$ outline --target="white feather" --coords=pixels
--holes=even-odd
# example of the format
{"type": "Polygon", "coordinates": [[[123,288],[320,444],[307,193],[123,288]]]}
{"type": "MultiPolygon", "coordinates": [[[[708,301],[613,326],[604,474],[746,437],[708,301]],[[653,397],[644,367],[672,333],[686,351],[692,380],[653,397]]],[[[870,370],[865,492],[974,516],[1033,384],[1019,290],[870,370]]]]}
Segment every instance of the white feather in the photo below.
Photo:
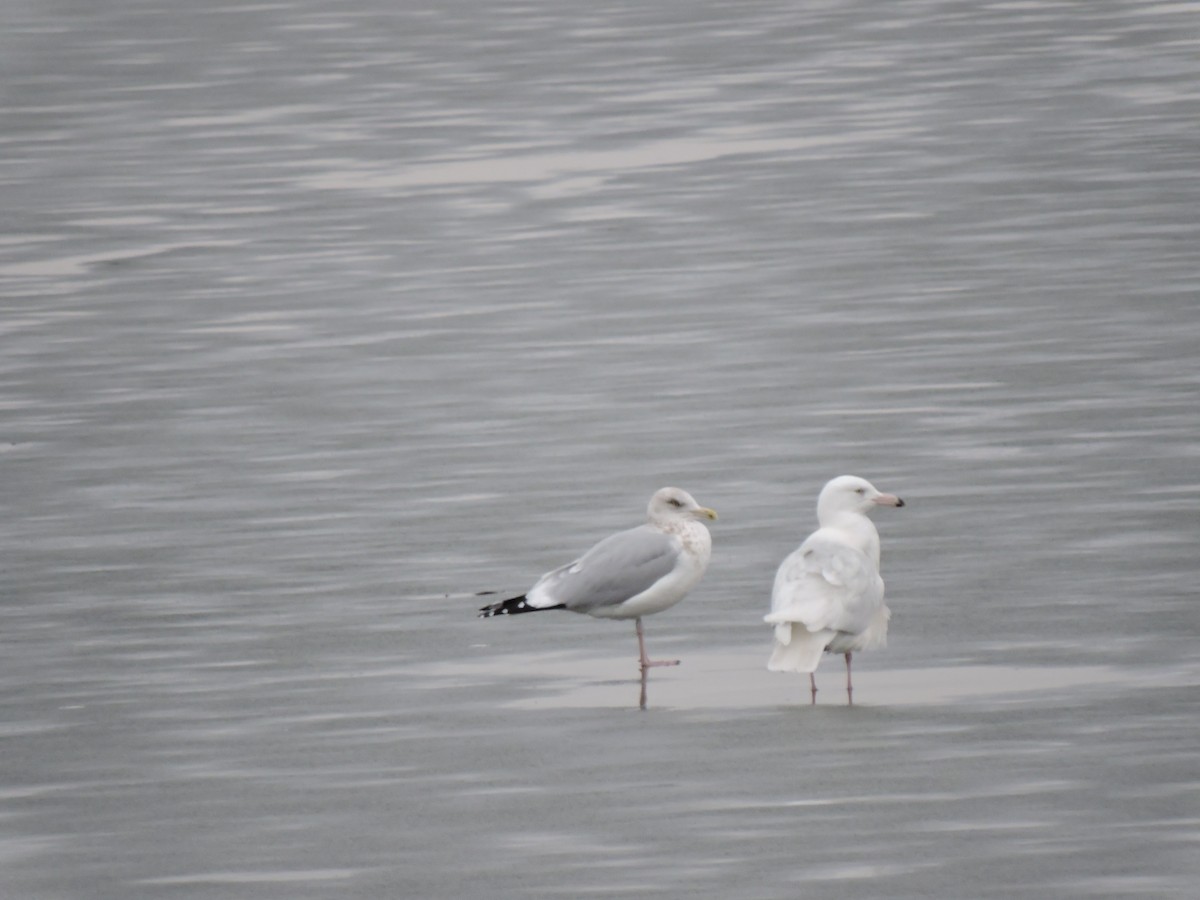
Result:
{"type": "Polygon", "coordinates": [[[897,498],[881,494],[864,480],[845,476],[830,482],[821,493],[818,509],[820,527],[784,560],[777,571],[773,589],[771,611],[764,620],[774,626],[774,647],[767,667],[773,671],[814,672],[824,652],[845,653],[885,646],[890,612],[884,604],[884,583],[879,573],[879,534],[865,513],[876,497],[887,497],[897,505],[901,505],[897,498]]]}

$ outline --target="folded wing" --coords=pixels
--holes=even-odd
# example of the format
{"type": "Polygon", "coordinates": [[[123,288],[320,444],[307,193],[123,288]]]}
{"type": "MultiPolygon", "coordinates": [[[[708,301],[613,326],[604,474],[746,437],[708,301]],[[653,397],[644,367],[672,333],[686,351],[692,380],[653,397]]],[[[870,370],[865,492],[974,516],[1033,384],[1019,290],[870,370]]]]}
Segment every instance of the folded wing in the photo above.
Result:
{"type": "Polygon", "coordinates": [[[644,592],[675,569],[681,553],[681,544],[678,539],[648,526],[639,527],[614,534],[598,543],[579,559],[543,575],[527,595],[532,605],[539,607],[562,605],[573,611],[587,613],[606,607],[615,606],[644,592]]]}
{"type": "MultiPolygon", "coordinates": [[[[769,623],[779,625],[800,624],[809,632],[841,632],[858,635],[868,630],[883,607],[884,584],[871,560],[859,549],[828,534],[822,529],[815,533],[783,561],[777,573],[772,596],[772,610],[764,619],[769,623]]],[[[777,639],[786,636],[777,627],[777,639]]]]}

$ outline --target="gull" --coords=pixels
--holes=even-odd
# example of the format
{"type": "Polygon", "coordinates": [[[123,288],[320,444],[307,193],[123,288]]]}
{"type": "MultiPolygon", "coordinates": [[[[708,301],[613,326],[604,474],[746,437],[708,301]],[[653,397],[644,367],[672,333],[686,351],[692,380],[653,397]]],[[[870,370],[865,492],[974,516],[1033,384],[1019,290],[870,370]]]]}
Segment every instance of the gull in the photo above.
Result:
{"type": "Polygon", "coordinates": [[[882,493],[862,477],[843,475],[826,483],[816,503],[819,527],[779,566],[773,587],[771,610],[764,620],[774,626],[774,647],[767,666],[770,671],[809,673],[813,704],[816,700],[815,671],[824,652],[845,654],[848,704],[852,704],[851,653],[885,645],[890,611],[884,603],[884,583],[880,575],[880,535],[866,514],[880,506],[903,507],[905,502],[893,494],[882,493]]]}
{"type": "Polygon", "coordinates": [[[642,617],[666,610],[679,602],[702,578],[711,556],[711,537],[702,520],[717,520],[717,512],[699,505],[689,493],[676,487],[662,487],[649,500],[646,524],[607,536],[576,560],[546,573],[524,594],[480,608],[479,618],[562,609],[606,619],[634,619],[638,641],[642,691],[640,707],[646,708],[646,675],[650,667],[679,665],[679,660],[651,660],[646,653],[642,617]]]}

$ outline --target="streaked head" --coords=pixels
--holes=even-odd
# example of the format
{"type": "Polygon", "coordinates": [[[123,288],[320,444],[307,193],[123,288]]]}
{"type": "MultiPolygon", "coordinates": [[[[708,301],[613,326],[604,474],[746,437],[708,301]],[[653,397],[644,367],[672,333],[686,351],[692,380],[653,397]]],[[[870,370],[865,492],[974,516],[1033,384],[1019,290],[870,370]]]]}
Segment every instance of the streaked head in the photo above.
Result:
{"type": "Polygon", "coordinates": [[[700,506],[688,492],[675,487],[664,487],[653,495],[648,506],[648,515],[651,521],[667,519],[688,518],[699,520],[717,520],[717,514],[713,509],[700,506]]]}
{"type": "Polygon", "coordinates": [[[817,507],[819,520],[823,523],[840,513],[855,512],[866,514],[878,506],[904,507],[904,501],[895,495],[881,492],[865,479],[856,476],[844,475],[833,479],[826,484],[819,495],[817,507]]]}

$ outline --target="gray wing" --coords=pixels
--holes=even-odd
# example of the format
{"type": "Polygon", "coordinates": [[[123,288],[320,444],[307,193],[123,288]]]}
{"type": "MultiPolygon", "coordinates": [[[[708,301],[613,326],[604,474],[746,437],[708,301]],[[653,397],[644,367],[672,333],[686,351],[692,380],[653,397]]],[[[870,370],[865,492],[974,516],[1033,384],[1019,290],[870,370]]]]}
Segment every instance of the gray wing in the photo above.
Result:
{"type": "Polygon", "coordinates": [[[569,610],[586,613],[601,607],[615,606],[643,592],[674,569],[681,552],[679,540],[644,525],[614,534],[598,543],[579,559],[544,575],[528,593],[531,604],[538,607],[562,604],[569,610]]]}

